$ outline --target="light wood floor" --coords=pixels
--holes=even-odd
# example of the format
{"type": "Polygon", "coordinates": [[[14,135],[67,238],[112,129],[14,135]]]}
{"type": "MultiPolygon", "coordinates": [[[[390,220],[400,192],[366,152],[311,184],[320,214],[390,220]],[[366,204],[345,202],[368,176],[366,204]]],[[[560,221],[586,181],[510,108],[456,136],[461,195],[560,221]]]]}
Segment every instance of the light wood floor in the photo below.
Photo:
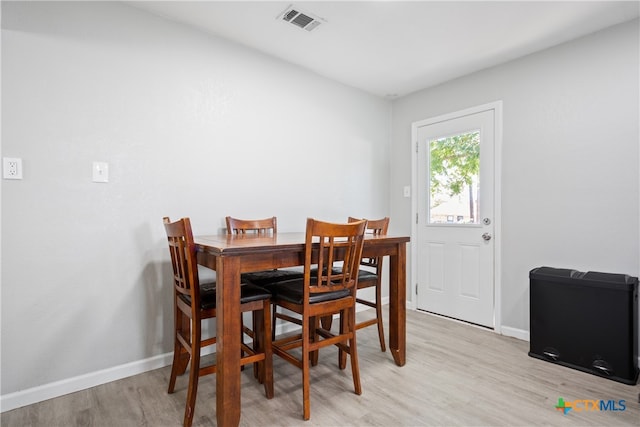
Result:
{"type": "MultiPolygon", "coordinates": [[[[529,343],[419,312],[407,312],[407,364],[403,367],[395,366],[389,353],[380,353],[375,328],[365,328],[358,334],[363,395],[355,396],[349,367],[344,372],[337,369],[337,352],[330,348],[321,351],[319,365],[312,369],[311,386],[311,421],[302,421],[301,372],[275,356],[275,396],[271,401],[264,398],[264,388],[254,380],[249,368],[242,373],[242,426],[531,426],[586,426],[640,425],[640,386],[630,386],[528,357],[529,343]],[[554,408],[560,396],[569,401],[580,399],[626,401],[626,411],[580,412],[571,411],[565,415],[554,408]]],[[[180,377],[174,395],[166,394],[169,367],[160,369],[47,401],[3,413],[0,420],[3,427],[20,426],[179,426],[182,422],[186,392],[187,375],[180,377]]],[[[194,426],[215,426],[215,375],[200,379],[194,426]]],[[[369,311],[358,314],[367,317],[369,311]]]]}

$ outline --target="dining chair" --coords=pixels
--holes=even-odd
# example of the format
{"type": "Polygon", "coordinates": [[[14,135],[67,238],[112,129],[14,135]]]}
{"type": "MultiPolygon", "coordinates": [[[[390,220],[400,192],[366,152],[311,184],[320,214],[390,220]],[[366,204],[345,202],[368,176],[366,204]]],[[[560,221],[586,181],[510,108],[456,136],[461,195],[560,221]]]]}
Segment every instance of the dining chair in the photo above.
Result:
{"type": "MultiPolygon", "coordinates": [[[[242,219],[226,216],[227,234],[254,234],[264,236],[273,236],[277,235],[277,217],[261,219],[242,219]]],[[[249,283],[263,287],[267,289],[273,284],[284,280],[302,278],[303,274],[302,270],[293,268],[287,269],[273,269],[261,271],[244,273],[241,275],[241,279],[249,283]]],[[[274,306],[272,317],[272,339],[275,338],[275,330],[276,320],[280,315],[274,306]]],[[[251,336],[251,332],[245,327],[245,333],[251,336]]]]}
{"type": "Polygon", "coordinates": [[[240,219],[229,216],[225,217],[227,228],[227,234],[277,234],[277,217],[274,217],[262,219],[240,219]]]}
{"type": "MultiPolygon", "coordinates": [[[[277,217],[273,217],[264,219],[240,219],[226,216],[227,234],[254,234],[264,236],[277,236],[277,217]]],[[[250,283],[260,286],[287,279],[301,278],[303,274],[300,269],[292,268],[287,269],[274,269],[255,272],[243,273],[242,278],[250,283]]]]}
{"type": "MultiPolygon", "coordinates": [[[[216,364],[201,366],[201,349],[216,344],[216,336],[202,336],[202,320],[216,318],[216,283],[199,283],[195,246],[189,217],[173,222],[166,216],[163,220],[167,236],[173,270],[174,344],[174,353],[168,389],[168,393],[174,393],[177,376],[185,373],[190,361],[190,366],[186,405],[183,423],[184,427],[191,426],[194,413],[199,377],[216,372],[216,364]]],[[[270,304],[271,296],[269,292],[257,286],[249,284],[241,284],[240,312],[252,312],[254,319],[254,327],[255,335],[253,349],[242,342],[241,346],[243,355],[240,362],[241,366],[252,363],[260,363],[259,380],[264,385],[266,397],[270,399],[274,395],[273,381],[270,304]]]]}
{"type": "MultiPolygon", "coordinates": [[[[251,235],[266,236],[277,236],[277,217],[261,219],[240,219],[229,216],[225,217],[227,228],[227,234],[251,235]]],[[[243,277],[257,285],[261,285],[273,282],[275,280],[281,280],[285,278],[293,278],[302,277],[302,272],[298,269],[293,268],[289,269],[275,269],[258,272],[245,273],[243,277]]]]}
{"type": "MultiPolygon", "coordinates": [[[[358,290],[375,287],[375,301],[357,297],[356,302],[376,309],[376,317],[355,324],[357,329],[361,329],[368,326],[377,325],[381,351],[385,352],[386,348],[384,335],[382,309],[382,269],[383,257],[366,257],[361,260],[360,265],[364,267],[359,269],[357,287],[358,290]]],[[[389,224],[389,218],[386,217],[378,220],[367,220],[366,232],[374,235],[386,235],[389,224]]],[[[347,222],[356,222],[361,220],[358,218],[349,217],[347,222]]]]}
{"type": "Polygon", "coordinates": [[[320,221],[309,218],[306,225],[304,260],[304,276],[300,279],[293,279],[273,284],[270,288],[273,293],[272,301],[276,305],[298,314],[301,318],[301,332],[273,340],[273,353],[302,370],[303,396],[303,419],[307,421],[310,417],[310,372],[311,358],[321,348],[333,345],[338,346],[340,356],[344,353],[350,355],[352,376],[356,395],[361,393],[355,327],[355,308],[358,270],[362,252],[366,220],[345,224],[338,224],[320,221]],[[322,327],[319,318],[340,314],[340,327],[336,333],[322,327]],[[315,266],[318,273],[312,277],[311,270],[315,266]]]}
{"type": "MultiPolygon", "coordinates": [[[[382,269],[383,257],[363,257],[359,265],[366,268],[360,268],[358,272],[358,281],[357,290],[368,288],[375,287],[375,298],[373,301],[359,297],[356,298],[356,302],[375,309],[376,313],[374,318],[369,319],[356,323],[356,329],[360,329],[370,326],[377,325],[379,339],[381,351],[385,352],[386,348],[384,334],[382,308],[382,269]]],[[[386,235],[389,223],[389,217],[376,220],[367,220],[367,224],[365,234],[380,235],[386,235]]],[[[332,318],[328,317],[322,320],[324,327],[330,330],[332,322],[332,318]]],[[[348,222],[356,222],[362,220],[357,218],[348,217],[348,222]]],[[[314,269],[311,274],[315,274],[314,269]]]]}

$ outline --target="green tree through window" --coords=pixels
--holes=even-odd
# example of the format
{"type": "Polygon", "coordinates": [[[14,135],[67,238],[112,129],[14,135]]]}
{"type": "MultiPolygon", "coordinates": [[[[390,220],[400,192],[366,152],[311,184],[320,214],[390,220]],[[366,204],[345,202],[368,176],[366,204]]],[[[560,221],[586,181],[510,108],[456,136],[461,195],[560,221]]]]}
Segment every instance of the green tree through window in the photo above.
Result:
{"type": "Polygon", "coordinates": [[[437,197],[444,194],[450,197],[461,195],[463,191],[467,188],[469,199],[469,211],[470,223],[476,223],[476,208],[474,200],[474,187],[479,185],[478,179],[480,162],[480,131],[475,131],[430,141],[430,178],[431,208],[437,207],[443,201],[437,197]]]}

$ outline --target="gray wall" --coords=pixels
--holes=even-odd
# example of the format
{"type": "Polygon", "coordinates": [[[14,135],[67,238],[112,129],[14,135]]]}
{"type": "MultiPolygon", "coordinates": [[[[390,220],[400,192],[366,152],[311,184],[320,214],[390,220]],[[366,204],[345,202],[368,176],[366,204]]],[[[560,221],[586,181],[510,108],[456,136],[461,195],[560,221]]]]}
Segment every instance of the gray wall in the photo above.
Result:
{"type": "Polygon", "coordinates": [[[255,217],[278,216],[280,231],[303,231],[307,216],[342,222],[350,215],[373,217],[388,215],[390,102],[339,84],[267,56],[115,2],[80,2],[60,3],[2,2],[2,156],[23,158],[23,181],[2,180],[2,395],[113,369],[168,353],[172,347],[169,266],[162,217],[191,216],[195,234],[216,233],[224,226],[224,216],[255,217]],[[92,161],[109,161],[110,183],[91,183],[92,161]],[[331,174],[312,170],[330,166],[331,174]]]}
{"type": "Polygon", "coordinates": [[[502,205],[501,249],[502,326],[526,332],[529,328],[528,271],[540,265],[635,275],[639,274],[639,140],[639,21],[635,20],[547,50],[413,94],[396,101],[393,106],[391,201],[391,216],[404,233],[411,230],[411,203],[402,196],[402,186],[411,183],[411,124],[416,121],[499,100],[503,100],[502,205]]]}

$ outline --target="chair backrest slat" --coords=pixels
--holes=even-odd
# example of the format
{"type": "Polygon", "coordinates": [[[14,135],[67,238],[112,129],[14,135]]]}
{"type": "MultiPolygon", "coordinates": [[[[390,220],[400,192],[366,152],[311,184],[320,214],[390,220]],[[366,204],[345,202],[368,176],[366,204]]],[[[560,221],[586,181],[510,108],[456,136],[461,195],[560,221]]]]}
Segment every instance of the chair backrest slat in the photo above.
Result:
{"type": "Polygon", "coordinates": [[[167,216],[163,220],[168,241],[174,275],[174,288],[177,293],[191,297],[193,302],[192,306],[199,307],[199,281],[197,265],[196,251],[190,222],[189,218],[184,218],[172,223],[167,216]]]}
{"type": "Polygon", "coordinates": [[[336,291],[346,289],[355,289],[357,282],[359,262],[361,258],[366,220],[345,224],[329,223],[308,218],[306,232],[305,263],[305,293],[313,294],[336,291]],[[317,264],[318,275],[312,277],[310,272],[313,264],[317,264]],[[317,250],[313,250],[313,244],[318,244],[317,250]]]}
{"type": "Polygon", "coordinates": [[[251,220],[246,220],[230,217],[232,216],[226,216],[227,234],[250,234],[248,233],[262,234],[277,233],[277,220],[275,216],[270,218],[251,220]]]}
{"type": "MultiPolygon", "coordinates": [[[[377,220],[367,220],[367,226],[365,232],[366,234],[379,235],[386,235],[388,230],[389,222],[389,217],[385,217],[377,220]]],[[[375,268],[378,272],[382,267],[382,257],[364,257],[360,263],[361,265],[375,268]]],[[[349,217],[347,222],[361,221],[357,218],[349,217]]]]}

